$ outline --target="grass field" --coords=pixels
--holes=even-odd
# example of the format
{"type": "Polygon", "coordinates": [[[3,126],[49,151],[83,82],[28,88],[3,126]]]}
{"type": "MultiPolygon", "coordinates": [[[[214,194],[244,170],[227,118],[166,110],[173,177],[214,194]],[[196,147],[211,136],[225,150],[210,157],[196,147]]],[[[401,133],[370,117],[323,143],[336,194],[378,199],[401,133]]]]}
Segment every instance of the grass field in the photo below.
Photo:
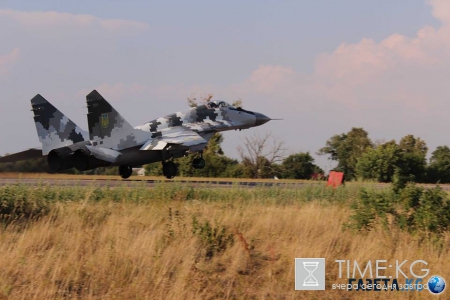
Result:
{"type": "MultiPolygon", "coordinates": [[[[0,203],[3,208],[0,242],[0,299],[381,299],[428,299],[432,296],[428,291],[416,292],[353,292],[331,290],[332,283],[346,283],[346,279],[339,279],[337,259],[347,259],[362,262],[378,259],[409,261],[423,259],[429,263],[430,275],[439,274],[446,279],[450,279],[449,235],[445,234],[439,242],[420,238],[396,229],[386,230],[379,227],[365,234],[343,229],[351,213],[349,205],[358,195],[359,187],[355,185],[334,189],[320,185],[310,186],[300,189],[272,187],[245,189],[234,186],[228,189],[195,189],[187,183],[171,184],[159,183],[152,189],[139,182],[133,188],[85,187],[54,187],[50,186],[28,187],[17,185],[0,188],[0,203]],[[327,262],[327,291],[294,291],[294,261],[295,257],[325,257],[327,262]]],[[[385,275],[395,275],[389,269],[385,275]]]]}

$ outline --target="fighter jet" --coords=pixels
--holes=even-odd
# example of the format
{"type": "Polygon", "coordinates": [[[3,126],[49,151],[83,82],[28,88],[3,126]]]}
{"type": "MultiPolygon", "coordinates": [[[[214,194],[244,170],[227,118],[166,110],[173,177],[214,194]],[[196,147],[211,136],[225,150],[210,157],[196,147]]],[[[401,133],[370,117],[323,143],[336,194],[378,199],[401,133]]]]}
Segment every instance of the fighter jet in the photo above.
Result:
{"type": "Polygon", "coordinates": [[[179,170],[173,160],[194,153],[198,156],[193,161],[193,167],[197,169],[204,169],[205,163],[202,154],[209,140],[216,132],[247,129],[267,123],[272,119],[260,113],[237,108],[223,101],[211,101],[206,104],[191,108],[187,111],[170,114],[135,127],[129,124],[95,89],[86,96],[87,108],[88,134],[79,127],[39,94],[34,97],[31,102],[34,119],[39,139],[42,145],[42,150],[34,148],[28,150],[0,158],[0,163],[46,156],[50,168],[55,172],[64,170],[74,167],[81,172],[99,167],[118,166],[120,176],[125,179],[131,176],[133,167],[156,162],[162,162],[164,176],[169,179],[174,178],[179,170]]]}

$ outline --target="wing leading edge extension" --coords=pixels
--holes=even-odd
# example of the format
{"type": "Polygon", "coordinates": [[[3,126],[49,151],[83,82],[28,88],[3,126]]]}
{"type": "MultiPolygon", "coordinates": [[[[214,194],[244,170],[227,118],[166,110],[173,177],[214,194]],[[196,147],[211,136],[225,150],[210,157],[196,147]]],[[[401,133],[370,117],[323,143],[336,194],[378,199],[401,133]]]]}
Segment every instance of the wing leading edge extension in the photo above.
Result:
{"type": "Polygon", "coordinates": [[[153,138],[148,140],[139,150],[163,150],[166,146],[171,144],[174,145],[183,146],[189,148],[195,146],[202,145],[206,145],[210,137],[206,138],[206,139],[195,132],[185,127],[180,126],[178,127],[173,127],[163,130],[159,132],[153,133],[153,138]]]}

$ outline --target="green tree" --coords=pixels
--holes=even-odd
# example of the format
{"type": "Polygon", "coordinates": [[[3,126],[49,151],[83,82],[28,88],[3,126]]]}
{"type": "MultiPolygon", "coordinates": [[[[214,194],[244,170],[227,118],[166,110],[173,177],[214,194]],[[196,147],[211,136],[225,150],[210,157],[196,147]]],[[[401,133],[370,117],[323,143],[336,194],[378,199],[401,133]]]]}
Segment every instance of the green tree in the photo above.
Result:
{"type": "Polygon", "coordinates": [[[368,149],[366,153],[360,158],[357,164],[357,175],[363,179],[372,179],[381,182],[393,182],[398,190],[404,187],[409,182],[422,182],[426,181],[426,154],[428,149],[424,141],[411,135],[407,135],[401,139],[400,143],[396,144],[394,140],[378,146],[374,149],[368,149]]]}
{"type": "Polygon", "coordinates": [[[438,182],[443,183],[450,183],[450,148],[447,146],[438,146],[436,150],[432,154],[430,159],[430,163],[428,169],[428,181],[434,183],[438,182]]]}
{"type": "Polygon", "coordinates": [[[26,160],[8,163],[4,163],[0,164],[0,172],[28,172],[33,173],[50,172],[50,170],[48,166],[46,157],[42,157],[36,159],[30,160],[26,160]]]}
{"type": "Polygon", "coordinates": [[[345,173],[346,180],[355,178],[356,172],[356,165],[360,157],[369,149],[373,147],[371,140],[369,139],[367,131],[362,128],[352,128],[349,132],[333,136],[326,142],[326,146],[320,149],[316,154],[323,155],[330,155],[330,159],[338,162],[337,170],[345,173]]]}
{"type": "Polygon", "coordinates": [[[318,166],[314,164],[314,158],[307,152],[305,153],[301,152],[299,153],[293,154],[284,159],[282,163],[282,178],[305,179],[310,179],[314,173],[322,173],[323,175],[323,171],[318,166]]]}
{"type": "Polygon", "coordinates": [[[198,177],[224,177],[227,173],[227,169],[233,166],[238,164],[238,161],[232,159],[225,156],[221,145],[224,139],[222,134],[217,133],[209,140],[208,144],[203,153],[203,157],[207,163],[203,169],[194,169],[192,163],[193,159],[197,156],[195,154],[184,157],[177,160],[177,162],[179,165],[179,176],[198,177]]]}
{"type": "Polygon", "coordinates": [[[369,148],[361,157],[358,161],[356,166],[357,176],[362,179],[375,180],[379,182],[390,182],[392,181],[400,160],[401,160],[401,151],[394,139],[392,141],[379,145],[375,148],[369,148]]]}
{"type": "Polygon", "coordinates": [[[157,162],[149,164],[148,164],[144,166],[146,173],[147,176],[163,176],[163,170],[162,165],[160,162],[156,163],[157,162]]]}
{"type": "Polygon", "coordinates": [[[282,173],[281,166],[276,163],[272,163],[267,157],[263,156],[258,156],[255,160],[251,160],[249,157],[245,157],[240,165],[243,165],[245,172],[247,178],[272,178],[275,176],[280,177],[282,173]]]}
{"type": "Polygon", "coordinates": [[[242,163],[235,163],[237,164],[232,164],[227,166],[227,168],[222,176],[222,177],[237,178],[252,178],[251,170],[245,165],[242,163]]]}
{"type": "Polygon", "coordinates": [[[397,176],[400,181],[422,182],[426,180],[426,156],[428,149],[425,142],[419,138],[417,138],[412,135],[407,135],[400,140],[399,147],[401,151],[401,159],[398,165],[398,172],[397,176]]]}

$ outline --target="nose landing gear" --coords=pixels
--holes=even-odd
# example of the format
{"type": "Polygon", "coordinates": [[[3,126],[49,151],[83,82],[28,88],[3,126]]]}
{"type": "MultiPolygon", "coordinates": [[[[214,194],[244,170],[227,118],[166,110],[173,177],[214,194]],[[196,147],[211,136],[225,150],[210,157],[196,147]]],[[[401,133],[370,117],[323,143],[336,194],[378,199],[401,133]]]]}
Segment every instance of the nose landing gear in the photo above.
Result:
{"type": "Polygon", "coordinates": [[[195,169],[203,169],[205,167],[206,163],[204,159],[203,158],[203,152],[200,152],[200,156],[196,158],[193,160],[192,164],[195,169]]]}
{"type": "Polygon", "coordinates": [[[195,169],[202,169],[204,168],[206,163],[204,159],[202,157],[198,157],[193,160],[192,164],[195,169]]]}

